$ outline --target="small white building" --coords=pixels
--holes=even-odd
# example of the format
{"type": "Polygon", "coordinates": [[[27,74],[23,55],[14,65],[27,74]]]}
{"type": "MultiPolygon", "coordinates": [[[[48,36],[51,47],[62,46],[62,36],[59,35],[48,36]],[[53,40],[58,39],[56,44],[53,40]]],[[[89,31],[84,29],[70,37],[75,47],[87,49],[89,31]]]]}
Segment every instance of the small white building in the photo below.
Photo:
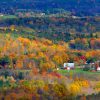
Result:
{"type": "Polygon", "coordinates": [[[100,67],[99,68],[98,66],[97,71],[100,71],[100,67]]]}
{"type": "Polygon", "coordinates": [[[74,63],[64,63],[64,68],[67,68],[74,69],[75,65],[74,63]]]}
{"type": "Polygon", "coordinates": [[[3,17],[4,16],[1,12],[0,15],[0,17],[3,17]]]}

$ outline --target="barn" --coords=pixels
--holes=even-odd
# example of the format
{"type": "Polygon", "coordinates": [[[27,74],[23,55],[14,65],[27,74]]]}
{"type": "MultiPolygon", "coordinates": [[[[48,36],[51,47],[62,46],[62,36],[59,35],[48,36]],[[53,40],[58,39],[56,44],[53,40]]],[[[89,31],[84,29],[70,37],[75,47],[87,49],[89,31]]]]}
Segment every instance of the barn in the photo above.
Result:
{"type": "Polygon", "coordinates": [[[75,68],[75,64],[73,63],[64,63],[64,69],[74,69],[75,68]]]}

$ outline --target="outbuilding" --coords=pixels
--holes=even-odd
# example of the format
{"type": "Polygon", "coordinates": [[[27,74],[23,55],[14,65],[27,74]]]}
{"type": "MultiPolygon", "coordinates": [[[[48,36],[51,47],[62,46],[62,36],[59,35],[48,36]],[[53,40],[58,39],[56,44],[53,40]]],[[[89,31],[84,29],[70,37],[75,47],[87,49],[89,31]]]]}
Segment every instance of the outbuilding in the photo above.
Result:
{"type": "Polygon", "coordinates": [[[64,69],[69,69],[67,70],[74,69],[75,68],[75,64],[73,63],[64,63],[64,69]]]}

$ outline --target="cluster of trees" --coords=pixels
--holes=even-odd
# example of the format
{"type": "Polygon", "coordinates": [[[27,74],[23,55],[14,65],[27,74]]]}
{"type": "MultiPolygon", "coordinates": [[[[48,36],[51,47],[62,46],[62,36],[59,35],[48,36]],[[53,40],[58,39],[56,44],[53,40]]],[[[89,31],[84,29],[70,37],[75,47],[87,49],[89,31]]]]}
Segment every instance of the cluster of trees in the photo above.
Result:
{"type": "Polygon", "coordinates": [[[71,42],[69,43],[71,48],[74,49],[82,50],[95,49],[100,49],[100,38],[93,38],[89,39],[83,38],[84,39],[78,38],[74,40],[69,41],[71,42]]]}
{"type": "Polygon", "coordinates": [[[79,64],[84,63],[89,59],[93,59],[97,60],[100,59],[100,50],[91,50],[87,51],[81,50],[70,50],[68,43],[61,41],[56,44],[54,44],[51,40],[45,39],[44,38],[31,40],[27,38],[19,37],[14,37],[10,34],[8,34],[2,35],[1,33],[0,38],[0,64],[3,69],[3,67],[6,68],[23,69],[30,69],[34,67],[38,68],[41,71],[45,71],[43,70],[49,71],[54,69],[58,67],[62,67],[65,62],[75,62],[79,64]]]}
{"type": "MultiPolygon", "coordinates": [[[[12,27],[11,31],[15,32],[16,34],[19,33],[27,33],[27,34],[31,33],[36,36],[44,38],[42,37],[44,37],[48,39],[50,39],[56,41],[62,40],[63,41],[69,41],[73,39],[80,38],[95,38],[93,37],[97,38],[98,36],[98,34],[95,35],[93,34],[100,31],[99,28],[100,24],[99,23],[99,17],[97,20],[95,17],[91,18],[87,17],[88,18],[77,18],[75,19],[71,17],[48,17],[44,18],[46,17],[41,18],[37,17],[26,17],[24,18],[10,18],[9,20],[9,18],[5,20],[0,20],[0,23],[2,27],[5,27],[16,26],[15,28],[17,28],[18,26],[17,33],[16,30],[12,30],[14,29],[14,27],[12,27]],[[27,27],[31,29],[26,31],[25,30],[26,26],[27,27]],[[34,28],[34,31],[31,31],[29,30],[33,30],[34,28]],[[22,27],[23,25],[24,29],[22,27]]],[[[4,29],[5,32],[9,32],[9,29],[5,30],[5,28],[4,29]]]]}
{"type": "Polygon", "coordinates": [[[56,78],[57,77],[50,75],[52,74],[45,74],[45,76],[41,75],[42,76],[37,76],[37,78],[34,78],[34,74],[30,74],[31,80],[27,79],[26,81],[26,79],[22,79],[18,80],[11,76],[7,76],[6,79],[4,76],[0,76],[0,99],[10,99],[8,100],[15,99],[22,99],[26,100],[24,99],[30,100],[39,99],[37,100],[45,99],[43,100],[47,99],[51,100],[55,99],[57,100],[61,99],[70,100],[70,99],[72,100],[76,98],[78,94],[84,94],[81,92],[85,92],[81,90],[84,88],[85,89],[89,87],[90,84],[89,83],[87,80],[79,79],[71,81],[65,77],[63,75],[63,78],[56,78]],[[60,81],[58,80],[60,79],[60,81]]]}
{"type": "MultiPolygon", "coordinates": [[[[26,38],[20,36],[14,37],[13,34],[0,34],[0,68],[9,69],[32,69],[30,70],[16,70],[5,70],[2,74],[0,73],[2,75],[0,78],[0,99],[26,99],[30,100],[35,98],[40,100],[43,99],[48,99],[52,100],[53,98],[58,100],[59,98],[63,99],[62,98],[67,100],[76,98],[81,92],[83,93],[82,89],[88,89],[90,85],[88,81],[83,79],[70,79],[61,75],[57,73],[55,69],[59,68],[57,67],[62,67],[65,62],[74,62],[81,65],[87,62],[90,62],[95,61],[100,59],[100,50],[92,50],[94,49],[88,50],[79,50],[71,49],[69,48],[69,44],[63,41],[59,41],[58,43],[53,43],[53,41],[43,38],[36,38],[32,39],[26,38]],[[2,91],[4,91],[6,95],[4,95],[2,91]],[[9,90],[9,95],[8,93],[9,90]]],[[[93,40],[92,38],[91,41],[93,40]]]]}

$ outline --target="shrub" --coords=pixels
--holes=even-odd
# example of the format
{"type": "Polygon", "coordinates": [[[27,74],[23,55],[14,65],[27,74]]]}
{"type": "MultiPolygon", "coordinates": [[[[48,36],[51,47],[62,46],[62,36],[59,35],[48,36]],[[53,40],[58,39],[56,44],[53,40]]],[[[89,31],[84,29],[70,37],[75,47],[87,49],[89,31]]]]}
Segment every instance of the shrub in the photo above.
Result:
{"type": "Polygon", "coordinates": [[[81,88],[79,84],[77,83],[73,83],[69,85],[69,91],[73,97],[74,96],[75,96],[79,94],[81,90],[81,88]]]}
{"type": "Polygon", "coordinates": [[[4,68],[6,66],[4,65],[9,65],[11,63],[11,59],[7,56],[3,56],[5,57],[0,58],[0,66],[1,64],[4,68]]]}

